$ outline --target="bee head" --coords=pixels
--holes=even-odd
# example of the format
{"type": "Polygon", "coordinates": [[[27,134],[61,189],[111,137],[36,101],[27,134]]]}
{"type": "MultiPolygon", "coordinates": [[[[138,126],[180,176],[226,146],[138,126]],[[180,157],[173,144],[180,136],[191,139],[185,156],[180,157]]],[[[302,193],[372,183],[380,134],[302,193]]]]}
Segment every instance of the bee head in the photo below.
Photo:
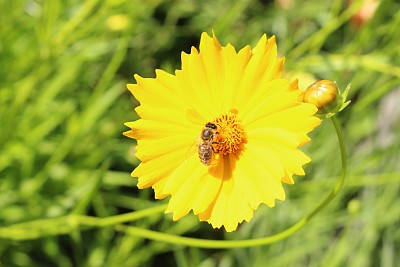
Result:
{"type": "Polygon", "coordinates": [[[203,129],[203,130],[201,135],[203,140],[207,140],[210,139],[213,134],[213,131],[207,128],[203,129]]]}
{"type": "Polygon", "coordinates": [[[207,128],[209,128],[215,130],[217,129],[217,125],[213,123],[209,122],[204,126],[207,128]]]}

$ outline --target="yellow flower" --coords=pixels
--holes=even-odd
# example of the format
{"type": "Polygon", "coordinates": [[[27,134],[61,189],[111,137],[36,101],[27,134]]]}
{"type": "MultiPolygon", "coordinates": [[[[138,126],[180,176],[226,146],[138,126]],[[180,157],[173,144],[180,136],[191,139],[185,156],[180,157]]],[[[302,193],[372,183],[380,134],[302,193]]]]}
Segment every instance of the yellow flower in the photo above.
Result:
{"type": "Polygon", "coordinates": [[[132,173],[132,177],[138,177],[138,185],[140,189],[150,187],[154,189],[156,198],[160,199],[170,196],[166,213],[173,213],[173,219],[177,220],[186,215],[192,210],[202,221],[207,221],[215,228],[225,227],[226,231],[234,231],[242,221],[250,221],[254,212],[262,202],[273,208],[276,200],[285,200],[285,194],[282,183],[293,184],[292,175],[304,175],[302,165],[311,161],[298,147],[310,141],[306,134],[320,124],[320,120],[314,116],[318,109],[312,104],[302,102],[302,94],[297,86],[297,81],[291,82],[280,78],[285,58],[278,58],[275,37],[268,39],[264,35],[253,49],[247,46],[237,52],[231,44],[222,47],[216,37],[202,33],[199,51],[193,47],[190,54],[182,53],[182,68],[172,75],[160,70],[156,70],[156,78],[145,78],[135,75],[137,84],[129,84],[128,88],[140,103],[136,110],[141,119],[125,124],[131,129],[123,134],[137,140],[136,155],[142,162],[132,173]],[[207,153],[211,162],[206,161],[207,153]]]}

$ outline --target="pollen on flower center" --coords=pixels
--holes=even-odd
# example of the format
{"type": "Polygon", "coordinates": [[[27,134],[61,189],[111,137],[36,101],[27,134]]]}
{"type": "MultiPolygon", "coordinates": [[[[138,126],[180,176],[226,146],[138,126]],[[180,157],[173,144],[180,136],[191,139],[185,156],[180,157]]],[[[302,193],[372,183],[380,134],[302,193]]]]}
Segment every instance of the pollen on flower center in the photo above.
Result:
{"type": "Polygon", "coordinates": [[[234,153],[239,150],[242,150],[244,145],[247,141],[245,133],[240,121],[238,121],[236,116],[237,112],[231,111],[227,113],[222,115],[214,120],[214,122],[218,127],[218,134],[216,138],[215,142],[213,146],[215,151],[216,151],[220,154],[225,155],[232,153],[234,153]]]}

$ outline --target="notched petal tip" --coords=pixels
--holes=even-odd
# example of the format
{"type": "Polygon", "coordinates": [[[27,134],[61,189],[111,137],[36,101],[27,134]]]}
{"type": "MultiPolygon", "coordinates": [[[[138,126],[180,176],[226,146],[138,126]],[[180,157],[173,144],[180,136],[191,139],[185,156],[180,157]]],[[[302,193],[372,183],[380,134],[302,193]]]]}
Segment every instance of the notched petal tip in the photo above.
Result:
{"type": "Polygon", "coordinates": [[[137,83],[140,81],[138,80],[141,80],[146,79],[137,74],[134,74],[134,77],[137,83]]]}
{"type": "Polygon", "coordinates": [[[276,44],[276,36],[274,35],[272,35],[268,40],[269,43],[276,44]]]}
{"type": "Polygon", "coordinates": [[[219,41],[215,35],[213,31],[213,36],[212,38],[214,45],[217,49],[221,49],[222,46],[221,45],[219,41]]]}
{"type": "Polygon", "coordinates": [[[133,96],[135,96],[135,92],[139,86],[138,84],[128,84],[126,85],[128,90],[130,91],[133,96]]]}
{"type": "Polygon", "coordinates": [[[224,225],[225,231],[228,232],[232,232],[236,230],[239,225],[239,223],[234,223],[236,224],[228,225],[224,225]]]}
{"type": "Polygon", "coordinates": [[[197,55],[198,54],[198,50],[193,46],[191,48],[191,54],[196,54],[197,55]]]}
{"type": "Polygon", "coordinates": [[[239,50],[238,55],[239,57],[243,57],[248,59],[245,61],[248,61],[250,59],[252,52],[251,46],[250,45],[246,45],[246,46],[239,50]]]}
{"type": "Polygon", "coordinates": [[[256,47],[261,46],[265,46],[267,43],[267,39],[268,41],[266,33],[264,33],[258,42],[256,46],[256,47]]]}
{"type": "Polygon", "coordinates": [[[133,130],[129,130],[122,133],[122,134],[127,137],[132,138],[134,139],[134,135],[132,131],[133,130]]]}
{"type": "Polygon", "coordinates": [[[136,122],[137,121],[131,121],[129,122],[125,122],[124,125],[127,126],[127,127],[132,129],[134,126],[136,122]]]}
{"type": "MultiPolygon", "coordinates": [[[[201,43],[207,40],[207,39],[210,40],[213,38],[209,36],[207,32],[202,32],[200,40],[200,45],[201,47],[201,43]]],[[[214,37],[214,32],[213,35],[214,37]]]]}
{"type": "Polygon", "coordinates": [[[211,37],[206,33],[204,31],[201,37],[199,49],[200,50],[200,54],[209,53],[213,51],[217,51],[222,49],[222,47],[215,35],[213,31],[213,37],[211,37]]]}

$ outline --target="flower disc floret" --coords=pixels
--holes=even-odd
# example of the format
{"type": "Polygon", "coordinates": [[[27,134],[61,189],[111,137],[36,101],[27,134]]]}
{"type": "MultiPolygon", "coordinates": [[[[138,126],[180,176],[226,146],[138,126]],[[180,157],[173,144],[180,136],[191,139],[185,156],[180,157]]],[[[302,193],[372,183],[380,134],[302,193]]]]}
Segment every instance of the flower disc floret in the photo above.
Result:
{"type": "Polygon", "coordinates": [[[214,150],[218,153],[222,155],[226,155],[232,153],[240,152],[244,147],[245,142],[246,144],[246,136],[243,128],[240,122],[237,118],[235,112],[229,112],[222,115],[214,120],[214,122],[218,127],[218,133],[215,142],[214,146],[214,150]]]}

